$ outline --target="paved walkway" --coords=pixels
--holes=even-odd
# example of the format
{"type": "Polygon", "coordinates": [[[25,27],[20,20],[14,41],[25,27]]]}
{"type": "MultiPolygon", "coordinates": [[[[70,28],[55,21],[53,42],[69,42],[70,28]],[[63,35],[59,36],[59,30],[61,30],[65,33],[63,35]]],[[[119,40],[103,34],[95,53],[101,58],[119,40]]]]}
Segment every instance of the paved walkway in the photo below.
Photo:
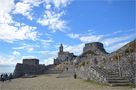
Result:
{"type": "Polygon", "coordinates": [[[50,75],[45,74],[47,75],[43,75],[33,78],[21,78],[15,79],[10,82],[9,81],[3,82],[5,83],[0,82],[0,90],[132,90],[132,88],[130,87],[112,87],[104,85],[100,85],[100,84],[93,83],[78,79],[74,79],[69,77],[61,78],[55,78],[59,75],[55,74],[48,74],[50,75]]]}

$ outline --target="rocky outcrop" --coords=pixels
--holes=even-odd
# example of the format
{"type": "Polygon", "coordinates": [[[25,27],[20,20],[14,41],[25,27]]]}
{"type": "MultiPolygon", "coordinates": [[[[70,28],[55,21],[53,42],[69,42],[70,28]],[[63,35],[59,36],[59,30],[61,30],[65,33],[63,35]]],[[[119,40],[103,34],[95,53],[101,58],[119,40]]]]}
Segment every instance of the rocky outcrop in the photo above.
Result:
{"type": "Polygon", "coordinates": [[[92,42],[94,43],[89,43],[85,44],[85,47],[83,49],[83,53],[74,60],[74,63],[78,65],[85,64],[83,63],[88,63],[90,65],[97,65],[103,67],[105,64],[105,59],[107,59],[107,56],[108,54],[104,48],[102,43],[96,42],[92,42]]]}
{"type": "MultiPolygon", "coordinates": [[[[92,79],[96,81],[101,82],[105,79],[103,78],[104,74],[99,72],[104,70],[108,72],[109,71],[113,71],[117,75],[118,79],[119,77],[128,79],[129,81],[130,82],[135,83],[135,81],[136,73],[135,75],[136,69],[136,48],[136,40],[133,41],[127,44],[121,48],[116,51],[111,53],[107,53],[103,47],[103,44],[98,42],[90,43],[86,44],[84,48],[83,49],[83,53],[74,60],[76,75],[83,79],[92,80],[92,79]],[[95,69],[96,72],[91,72],[94,67],[98,67],[100,69],[95,69]],[[97,77],[98,75],[99,77],[99,78],[97,77]],[[91,67],[93,68],[88,68],[91,67]],[[97,75],[96,73],[97,71],[97,75]]],[[[123,85],[125,85],[125,82],[124,84],[120,83],[123,85]]],[[[119,82],[118,85],[120,85],[119,82]]],[[[117,78],[112,78],[115,79],[117,78]]]]}
{"type": "Polygon", "coordinates": [[[135,82],[135,80],[134,80],[136,76],[136,39],[131,42],[125,45],[121,48],[114,52],[109,55],[108,56],[107,65],[106,63],[105,68],[112,70],[116,70],[120,75],[120,76],[129,78],[131,82],[135,82]]]}
{"type": "Polygon", "coordinates": [[[116,72],[101,68],[100,68],[96,66],[89,66],[89,65],[84,67],[82,66],[81,68],[77,68],[76,71],[75,71],[79,78],[81,78],[85,80],[91,80],[95,81],[99,83],[103,83],[113,86],[121,86],[130,85],[129,80],[125,78],[121,77],[118,76],[118,72],[117,74],[116,72]]]}

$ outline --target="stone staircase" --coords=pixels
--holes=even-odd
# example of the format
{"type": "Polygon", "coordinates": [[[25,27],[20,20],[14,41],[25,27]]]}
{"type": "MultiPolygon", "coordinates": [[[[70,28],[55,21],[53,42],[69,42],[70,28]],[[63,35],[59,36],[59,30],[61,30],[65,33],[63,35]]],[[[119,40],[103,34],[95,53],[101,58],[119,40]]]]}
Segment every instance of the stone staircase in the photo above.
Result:
{"type": "MultiPolygon", "coordinates": [[[[128,79],[123,77],[120,77],[118,74],[118,72],[112,71],[102,68],[100,68],[96,66],[94,67],[95,66],[91,67],[92,69],[93,72],[94,70],[93,74],[95,74],[95,75],[100,77],[100,78],[104,80],[105,83],[111,86],[126,86],[130,85],[130,83],[128,79]]],[[[73,77],[74,73],[75,73],[75,69],[73,65],[69,65],[68,68],[68,70],[61,71],[59,70],[48,70],[44,73],[53,74],[60,74],[56,77],[58,78],[62,78],[73,77]]]]}
{"type": "Polygon", "coordinates": [[[104,69],[97,67],[93,67],[95,70],[103,75],[107,83],[108,84],[112,86],[126,86],[130,85],[130,83],[128,79],[123,77],[120,77],[118,74],[118,72],[115,72],[104,69]]]}

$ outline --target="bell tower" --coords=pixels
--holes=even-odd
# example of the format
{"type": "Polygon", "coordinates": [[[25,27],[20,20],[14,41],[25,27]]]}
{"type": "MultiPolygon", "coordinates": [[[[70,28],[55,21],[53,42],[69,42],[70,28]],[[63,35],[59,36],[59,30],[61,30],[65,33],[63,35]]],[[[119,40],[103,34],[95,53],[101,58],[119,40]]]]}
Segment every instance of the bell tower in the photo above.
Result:
{"type": "Polygon", "coordinates": [[[59,48],[59,52],[63,52],[63,44],[61,44],[59,48]]]}

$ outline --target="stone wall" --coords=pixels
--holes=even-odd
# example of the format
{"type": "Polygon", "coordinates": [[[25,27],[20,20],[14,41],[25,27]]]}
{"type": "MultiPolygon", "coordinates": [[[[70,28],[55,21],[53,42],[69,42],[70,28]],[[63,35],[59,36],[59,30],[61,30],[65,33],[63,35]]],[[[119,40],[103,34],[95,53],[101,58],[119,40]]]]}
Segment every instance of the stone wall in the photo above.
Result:
{"type": "Polygon", "coordinates": [[[23,59],[23,64],[35,65],[39,65],[39,60],[37,59],[23,59]]]}
{"type": "Polygon", "coordinates": [[[17,63],[14,71],[14,76],[15,78],[20,77],[26,74],[30,75],[39,74],[43,74],[45,71],[45,66],[43,65],[35,65],[23,64],[17,63]]]}
{"type": "Polygon", "coordinates": [[[37,74],[43,74],[45,72],[46,68],[44,64],[42,65],[43,64],[39,64],[39,60],[37,59],[23,59],[23,63],[21,64],[22,63],[17,63],[14,71],[14,77],[17,78],[22,76],[26,74],[30,75],[37,74]]]}
{"type": "Polygon", "coordinates": [[[93,80],[100,83],[107,83],[106,79],[104,75],[105,74],[103,74],[100,72],[95,68],[88,65],[86,66],[82,66],[75,69],[75,73],[77,74],[77,77],[85,80],[93,80]]]}
{"type": "Polygon", "coordinates": [[[85,44],[85,47],[83,49],[83,53],[85,53],[89,51],[93,51],[96,55],[97,54],[107,53],[104,48],[102,43],[98,42],[92,42],[94,43],[89,43],[85,44]]]}
{"type": "MultiPolygon", "coordinates": [[[[102,44],[98,43],[94,43],[92,44],[90,43],[85,45],[84,50],[83,48],[83,53],[74,60],[76,72],[79,77],[83,79],[90,79],[91,81],[92,76],[90,75],[96,75],[91,73],[96,73],[94,72],[89,72],[92,70],[88,67],[92,66],[96,66],[102,69],[106,69],[108,71],[113,71],[117,74],[122,77],[128,78],[130,81],[131,82],[136,82],[134,81],[136,74],[136,49],[135,51],[136,44],[136,40],[134,40],[116,51],[112,53],[106,54],[102,44]]],[[[94,76],[92,77],[95,79],[97,79],[94,76]]],[[[95,80],[98,81],[100,80],[95,80]]]]}

